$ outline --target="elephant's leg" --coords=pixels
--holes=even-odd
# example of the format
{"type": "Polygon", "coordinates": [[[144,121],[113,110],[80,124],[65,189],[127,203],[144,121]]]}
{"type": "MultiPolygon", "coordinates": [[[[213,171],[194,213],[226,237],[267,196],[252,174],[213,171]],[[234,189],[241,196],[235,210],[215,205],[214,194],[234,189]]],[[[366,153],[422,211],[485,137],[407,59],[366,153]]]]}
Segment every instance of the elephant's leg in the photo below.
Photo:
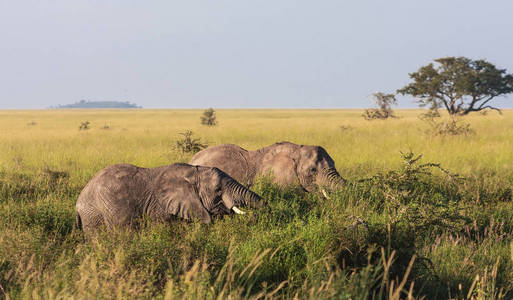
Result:
{"type": "Polygon", "coordinates": [[[91,207],[87,206],[77,212],[79,216],[82,226],[82,227],[85,232],[99,227],[105,224],[105,221],[103,215],[97,210],[91,207]]]}
{"type": "Polygon", "coordinates": [[[104,222],[108,228],[129,226],[133,226],[137,220],[141,215],[137,213],[137,209],[131,200],[126,202],[116,203],[106,203],[107,208],[103,212],[104,222]]]}

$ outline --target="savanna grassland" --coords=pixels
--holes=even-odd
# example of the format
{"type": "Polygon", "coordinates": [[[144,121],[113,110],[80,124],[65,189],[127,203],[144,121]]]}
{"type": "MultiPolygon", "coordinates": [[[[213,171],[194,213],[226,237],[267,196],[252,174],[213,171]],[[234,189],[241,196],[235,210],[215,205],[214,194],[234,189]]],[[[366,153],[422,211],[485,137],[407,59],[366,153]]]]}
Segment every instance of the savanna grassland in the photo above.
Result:
{"type": "Polygon", "coordinates": [[[426,131],[431,127],[419,118],[420,110],[397,110],[398,119],[365,121],[360,110],[217,110],[218,126],[209,127],[200,125],[200,110],[35,110],[31,111],[0,111],[0,298],[165,298],[282,298],[397,299],[401,298],[456,299],[513,298],[513,212],[512,197],[513,169],[513,111],[471,115],[461,120],[470,124],[474,135],[435,135],[426,131]],[[232,214],[209,224],[178,222],[170,224],[143,222],[141,228],[99,232],[87,241],[75,225],[74,205],[81,190],[96,172],[111,164],[128,163],[149,167],[188,161],[192,155],[175,148],[176,142],[187,129],[210,145],[233,143],[248,149],[254,149],[280,141],[323,146],[333,158],[339,171],[349,182],[327,199],[292,188],[279,188],[263,177],[252,189],[267,199],[267,207],[242,216],[232,214]],[[90,121],[89,130],[79,130],[79,124],[90,121]]]}

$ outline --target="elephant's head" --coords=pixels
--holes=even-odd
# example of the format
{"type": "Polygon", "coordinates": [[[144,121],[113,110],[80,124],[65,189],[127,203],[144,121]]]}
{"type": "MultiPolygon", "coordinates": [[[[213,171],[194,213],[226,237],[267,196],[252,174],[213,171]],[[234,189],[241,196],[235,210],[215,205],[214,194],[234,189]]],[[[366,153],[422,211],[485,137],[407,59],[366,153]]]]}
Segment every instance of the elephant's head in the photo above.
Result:
{"type": "Polygon", "coordinates": [[[261,206],[263,201],[261,197],[245,187],[228,175],[219,169],[214,167],[198,167],[198,192],[205,208],[213,215],[218,215],[231,212],[232,211],[238,214],[245,214],[239,207],[249,206],[252,207],[257,207],[261,206]]]}
{"type": "Polygon", "coordinates": [[[309,192],[321,191],[323,195],[327,197],[325,189],[331,189],[345,183],[345,181],[337,171],[333,160],[326,151],[322,147],[318,146],[300,145],[293,155],[294,160],[296,164],[296,172],[301,186],[309,192]]]}

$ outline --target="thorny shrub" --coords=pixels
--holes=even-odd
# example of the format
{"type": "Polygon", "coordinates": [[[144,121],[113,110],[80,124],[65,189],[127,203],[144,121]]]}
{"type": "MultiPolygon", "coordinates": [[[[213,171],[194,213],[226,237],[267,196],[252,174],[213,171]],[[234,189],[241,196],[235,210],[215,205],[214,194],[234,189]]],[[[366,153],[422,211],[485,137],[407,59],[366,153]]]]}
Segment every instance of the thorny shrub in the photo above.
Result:
{"type": "Polygon", "coordinates": [[[445,121],[445,120],[438,122],[433,119],[435,118],[425,118],[424,120],[429,124],[429,128],[426,132],[431,135],[438,136],[452,136],[463,135],[467,136],[475,134],[475,132],[470,126],[470,124],[466,123],[459,119],[453,117],[449,120],[445,121]]]}
{"type": "Polygon", "coordinates": [[[200,138],[193,138],[193,133],[190,129],[182,133],[178,133],[184,137],[184,138],[180,140],[176,141],[176,149],[181,150],[182,154],[187,153],[195,153],[200,151],[208,146],[207,144],[202,142],[200,138]]]}
{"type": "Polygon", "coordinates": [[[398,170],[391,170],[383,173],[379,173],[368,179],[361,180],[372,183],[370,192],[375,195],[374,199],[381,199],[376,204],[389,218],[390,224],[395,225],[401,223],[414,232],[421,231],[429,228],[431,232],[435,228],[446,230],[460,228],[468,219],[459,212],[459,204],[461,197],[458,187],[460,182],[464,180],[461,176],[452,173],[443,168],[437,163],[421,163],[422,155],[416,156],[412,151],[405,153],[401,152],[404,165],[398,170]],[[442,174],[435,174],[435,170],[442,174]]]}
{"type": "Polygon", "coordinates": [[[90,129],[89,124],[90,126],[90,122],[89,121],[85,121],[84,123],[83,121],[79,127],[79,130],[86,130],[90,129]]]}

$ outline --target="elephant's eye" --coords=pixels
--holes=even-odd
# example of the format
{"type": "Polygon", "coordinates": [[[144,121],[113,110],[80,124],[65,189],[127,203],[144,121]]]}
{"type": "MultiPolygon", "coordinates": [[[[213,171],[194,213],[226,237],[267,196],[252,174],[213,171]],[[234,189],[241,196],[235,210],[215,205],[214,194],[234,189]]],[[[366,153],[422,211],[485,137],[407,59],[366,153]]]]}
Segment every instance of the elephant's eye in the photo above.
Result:
{"type": "Polygon", "coordinates": [[[317,168],[313,167],[310,169],[310,173],[311,172],[313,173],[317,171],[317,168]]]}

